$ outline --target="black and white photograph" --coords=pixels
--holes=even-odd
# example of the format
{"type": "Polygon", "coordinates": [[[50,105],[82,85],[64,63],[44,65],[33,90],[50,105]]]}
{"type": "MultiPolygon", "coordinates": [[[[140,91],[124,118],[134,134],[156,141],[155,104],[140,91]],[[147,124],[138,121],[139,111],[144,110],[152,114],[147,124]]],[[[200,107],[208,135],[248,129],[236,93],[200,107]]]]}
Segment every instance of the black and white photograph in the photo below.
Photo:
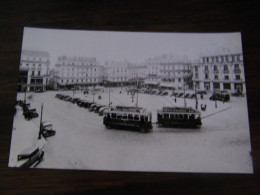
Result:
{"type": "Polygon", "coordinates": [[[253,173],[247,101],[246,81],[241,36],[241,32],[213,33],[183,33],[98,31],[49,29],[25,27],[22,44],[17,87],[17,94],[8,167],[22,168],[63,169],[119,171],[211,173],[253,173]]]}

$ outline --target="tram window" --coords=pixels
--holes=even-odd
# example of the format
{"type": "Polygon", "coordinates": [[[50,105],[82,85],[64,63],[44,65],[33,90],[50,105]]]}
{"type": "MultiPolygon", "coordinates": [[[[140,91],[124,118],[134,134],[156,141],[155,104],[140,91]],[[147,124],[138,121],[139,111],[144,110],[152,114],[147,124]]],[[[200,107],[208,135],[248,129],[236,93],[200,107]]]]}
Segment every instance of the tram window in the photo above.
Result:
{"type": "Polygon", "coordinates": [[[190,114],[190,119],[194,119],[195,118],[193,113],[191,116],[190,114]]]}
{"type": "Polygon", "coordinates": [[[123,119],[127,119],[127,115],[123,115],[122,118],[123,119]]]}
{"type": "Polygon", "coordinates": [[[129,120],[133,120],[133,115],[129,114],[128,113],[128,118],[129,120]]]}
{"type": "Polygon", "coordinates": [[[145,121],[148,122],[148,116],[145,116],[145,121]]]}
{"type": "Polygon", "coordinates": [[[134,120],[139,120],[139,116],[138,115],[134,115],[134,120]]]}
{"type": "Polygon", "coordinates": [[[114,113],[112,113],[111,118],[116,118],[116,114],[114,113]]]}
{"type": "Polygon", "coordinates": [[[184,119],[187,120],[188,119],[188,115],[186,114],[184,114],[184,119]]]}
{"type": "Polygon", "coordinates": [[[169,114],[164,114],[164,118],[166,119],[169,119],[169,114]]]}
{"type": "Polygon", "coordinates": [[[122,115],[117,115],[116,117],[117,119],[121,119],[122,117],[122,115]]]}
{"type": "Polygon", "coordinates": [[[170,114],[170,119],[174,119],[174,114],[170,114]]]}
{"type": "Polygon", "coordinates": [[[179,116],[179,119],[183,119],[183,115],[181,113],[179,116]]]}
{"type": "Polygon", "coordinates": [[[162,115],[160,114],[158,114],[158,119],[161,119],[162,117],[162,115]]]}
{"type": "Polygon", "coordinates": [[[176,113],[175,115],[175,119],[178,119],[178,115],[176,113]]]}

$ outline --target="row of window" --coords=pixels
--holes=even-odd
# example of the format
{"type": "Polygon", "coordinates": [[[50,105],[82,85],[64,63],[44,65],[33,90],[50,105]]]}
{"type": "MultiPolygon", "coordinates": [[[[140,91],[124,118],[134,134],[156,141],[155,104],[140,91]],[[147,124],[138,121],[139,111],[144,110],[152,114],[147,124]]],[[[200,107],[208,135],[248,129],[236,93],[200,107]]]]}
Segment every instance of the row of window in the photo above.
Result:
{"type": "Polygon", "coordinates": [[[31,76],[40,76],[41,75],[41,71],[38,71],[36,72],[36,71],[32,71],[31,76]],[[36,73],[37,73],[37,74],[36,73]]]}
{"type": "MultiPolygon", "coordinates": [[[[72,71],[74,72],[74,70],[79,72],[80,71],[85,71],[83,70],[85,69],[74,68],[76,69],[72,68],[71,69],[69,68],[65,69],[65,70],[69,72],[72,71]]],[[[96,68],[92,69],[88,69],[86,68],[85,70],[88,71],[92,72],[92,70],[97,71],[97,69],[96,68]]],[[[64,68],[62,68],[62,73],[64,71],[64,68]]]]}
{"type": "Polygon", "coordinates": [[[219,63],[217,62],[228,62],[237,61],[241,61],[242,59],[241,60],[241,55],[233,55],[231,56],[223,56],[207,57],[203,57],[202,59],[203,63],[215,62],[219,63]]]}
{"type": "Polygon", "coordinates": [[[62,65],[65,66],[96,66],[96,64],[90,63],[92,64],[84,63],[77,63],[71,62],[73,63],[67,63],[63,62],[62,65]]]}
{"type": "Polygon", "coordinates": [[[195,116],[195,114],[170,114],[168,113],[164,114],[160,114],[159,112],[158,117],[159,120],[163,118],[164,119],[179,120],[194,120],[196,116],[196,119],[199,118],[199,115],[195,116]]]}
{"type": "Polygon", "coordinates": [[[107,114],[106,116],[109,118],[110,117],[111,119],[115,119],[130,120],[138,121],[142,120],[146,122],[148,122],[149,119],[147,115],[130,114],[122,114],[110,113],[112,114],[108,113],[107,114]]]}
{"type": "MultiPolygon", "coordinates": [[[[32,67],[38,67],[36,66],[40,67],[43,65],[41,64],[34,64],[36,63],[32,64],[31,63],[32,67]]],[[[29,67],[31,65],[28,63],[26,63],[26,66],[29,67]]],[[[20,66],[24,65],[22,64],[21,62],[20,66]]]]}
{"type": "MultiPolygon", "coordinates": [[[[222,85],[224,90],[231,90],[231,86],[232,84],[230,83],[223,83],[222,85]]],[[[213,89],[219,89],[217,90],[221,89],[221,83],[214,82],[213,85],[213,89]]],[[[210,88],[210,83],[206,82],[204,84],[204,88],[207,90],[211,89],[210,88]]],[[[236,90],[237,85],[235,84],[234,83],[233,85],[236,90]]],[[[199,84],[197,84],[197,88],[199,89],[199,84]]]]}
{"type": "MultiPolygon", "coordinates": [[[[25,60],[30,61],[30,60],[33,61],[42,61],[42,58],[41,57],[37,58],[39,57],[35,58],[37,57],[28,57],[28,55],[25,59],[25,57],[21,57],[23,58],[20,60],[25,61],[25,60]]],[[[47,60],[47,58],[43,58],[46,60],[47,60]]]]}
{"type": "MultiPolygon", "coordinates": [[[[235,80],[241,80],[241,76],[239,75],[235,75],[235,80]]],[[[229,75],[224,75],[224,80],[229,80],[230,79],[229,75]]],[[[209,79],[209,74],[207,73],[205,73],[205,75],[204,79],[208,79],[207,80],[209,79]]],[[[214,79],[217,80],[219,79],[219,75],[214,75],[214,79]]],[[[196,72],[195,74],[195,78],[198,78],[198,74],[196,72]]]]}
{"type": "Polygon", "coordinates": [[[71,83],[77,82],[75,83],[82,82],[95,82],[99,80],[97,79],[77,79],[73,80],[75,79],[69,80],[71,79],[65,80],[67,79],[63,80],[62,78],[61,82],[64,83],[68,83],[73,82],[71,83]]]}

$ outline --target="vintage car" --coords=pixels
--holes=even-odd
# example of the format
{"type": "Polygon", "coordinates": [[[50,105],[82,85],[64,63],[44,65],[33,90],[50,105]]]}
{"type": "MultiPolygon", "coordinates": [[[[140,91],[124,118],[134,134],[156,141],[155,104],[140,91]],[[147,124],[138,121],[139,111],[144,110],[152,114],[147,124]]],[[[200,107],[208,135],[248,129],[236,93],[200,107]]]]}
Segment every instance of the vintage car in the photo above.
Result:
{"type": "Polygon", "coordinates": [[[105,105],[99,105],[95,107],[94,110],[95,113],[98,113],[100,108],[105,107],[105,105]]]}
{"type": "Polygon", "coordinates": [[[26,120],[29,120],[33,118],[37,118],[38,117],[38,113],[37,113],[36,109],[26,109],[28,110],[24,110],[23,114],[26,120]]]}
{"type": "Polygon", "coordinates": [[[41,135],[45,138],[52,136],[53,136],[57,133],[56,132],[53,128],[52,123],[48,121],[45,121],[41,123],[40,132],[41,130],[41,135]]]}
{"type": "Polygon", "coordinates": [[[88,108],[90,112],[95,111],[96,108],[102,107],[102,105],[100,104],[93,104],[88,108]]]}
{"type": "Polygon", "coordinates": [[[109,107],[101,107],[98,112],[100,116],[102,116],[104,112],[105,111],[109,109],[109,107]]]}
{"type": "Polygon", "coordinates": [[[72,98],[71,102],[73,103],[77,103],[80,99],[78,98],[72,98]]]}
{"type": "Polygon", "coordinates": [[[217,90],[213,91],[212,97],[211,95],[209,99],[214,101],[217,100],[221,101],[226,102],[230,100],[230,96],[227,91],[224,91],[217,90]]]}

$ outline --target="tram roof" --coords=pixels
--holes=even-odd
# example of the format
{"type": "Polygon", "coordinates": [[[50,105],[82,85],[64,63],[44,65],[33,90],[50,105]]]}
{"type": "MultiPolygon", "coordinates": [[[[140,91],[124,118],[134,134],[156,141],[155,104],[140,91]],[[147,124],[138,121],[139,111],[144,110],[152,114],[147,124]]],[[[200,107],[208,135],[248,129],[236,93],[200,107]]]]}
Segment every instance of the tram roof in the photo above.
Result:
{"type": "Polygon", "coordinates": [[[149,114],[150,112],[145,111],[145,109],[141,107],[136,107],[120,106],[115,106],[117,107],[112,107],[107,111],[105,112],[115,113],[130,114],[149,114]]]}
{"type": "Polygon", "coordinates": [[[170,113],[199,113],[201,112],[191,107],[164,107],[160,110],[158,110],[159,112],[170,113]]]}

